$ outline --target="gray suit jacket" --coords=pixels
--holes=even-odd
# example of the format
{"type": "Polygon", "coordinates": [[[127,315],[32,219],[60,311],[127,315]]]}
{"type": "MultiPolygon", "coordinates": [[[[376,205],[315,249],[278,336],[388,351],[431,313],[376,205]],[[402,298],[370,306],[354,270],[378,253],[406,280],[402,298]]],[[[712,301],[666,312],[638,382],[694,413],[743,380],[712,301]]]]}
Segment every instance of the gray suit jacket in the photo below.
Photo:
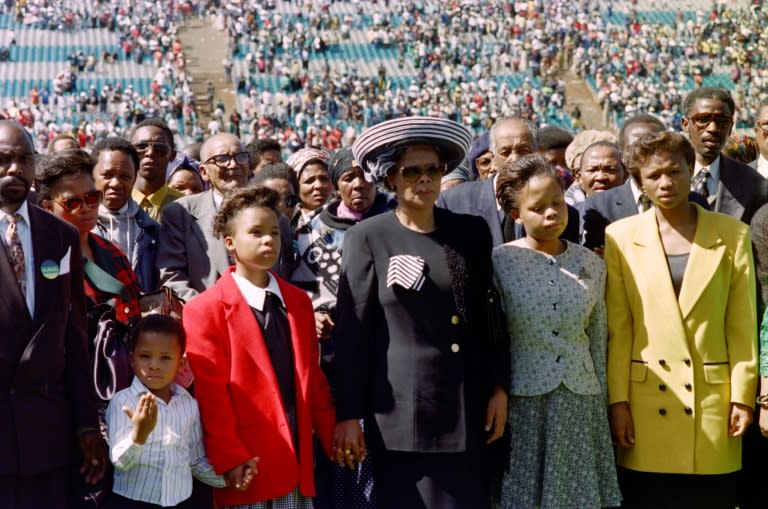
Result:
{"type": "MultiPolygon", "coordinates": [[[[213,223],[217,212],[214,202],[212,189],[199,194],[180,198],[163,209],[157,260],[160,276],[161,285],[172,288],[182,299],[188,300],[214,285],[230,264],[230,260],[222,239],[216,238],[213,233],[213,223]]],[[[290,224],[286,217],[280,216],[281,245],[281,255],[277,271],[282,277],[289,270],[288,263],[292,250],[290,224]]]]}

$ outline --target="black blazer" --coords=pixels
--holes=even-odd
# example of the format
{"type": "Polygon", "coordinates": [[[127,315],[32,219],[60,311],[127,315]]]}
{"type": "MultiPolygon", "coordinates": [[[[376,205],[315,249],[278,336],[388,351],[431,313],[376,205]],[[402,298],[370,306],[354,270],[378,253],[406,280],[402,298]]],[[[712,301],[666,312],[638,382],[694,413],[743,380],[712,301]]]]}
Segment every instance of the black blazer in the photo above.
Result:
{"type": "Polygon", "coordinates": [[[77,427],[98,427],[95,390],[91,381],[91,364],[88,357],[86,333],[86,303],[84,294],[83,265],[78,233],[73,227],[38,207],[30,204],[29,212],[32,237],[35,278],[35,313],[31,317],[4,249],[0,247],[0,327],[2,339],[0,343],[0,475],[27,475],[50,471],[68,465],[72,460],[77,427]],[[70,271],[49,280],[42,276],[40,268],[45,261],[57,262],[64,273],[61,262],[69,251],[70,271]]]}
{"type": "MultiPolygon", "coordinates": [[[[605,242],[605,230],[608,225],[615,221],[638,214],[637,208],[629,179],[620,186],[601,192],[592,195],[582,202],[583,210],[581,220],[583,235],[583,246],[593,249],[604,246],[605,242]]],[[[709,205],[703,196],[692,191],[689,195],[689,201],[698,204],[704,208],[709,210],[709,205]]]]}
{"type": "Polygon", "coordinates": [[[401,451],[458,452],[477,447],[484,442],[484,422],[488,399],[495,385],[505,387],[508,376],[508,346],[492,344],[487,331],[487,292],[492,280],[491,237],[484,221],[474,216],[457,214],[435,207],[437,229],[434,234],[424,235],[406,230],[391,211],[360,222],[346,232],[338,295],[336,329],[337,351],[337,416],[339,420],[366,418],[366,441],[369,446],[401,451]],[[399,286],[386,286],[390,258],[395,255],[420,255],[426,260],[426,280],[421,290],[407,290],[399,286]],[[451,289],[448,293],[437,283],[448,279],[451,289]]]}
{"type": "MultiPolygon", "coordinates": [[[[486,222],[491,233],[493,246],[497,246],[509,241],[526,236],[523,227],[510,220],[506,220],[502,223],[497,206],[493,178],[465,183],[442,192],[437,202],[437,206],[461,214],[469,214],[482,217],[486,222]]],[[[560,238],[576,243],[580,242],[579,229],[579,212],[573,207],[568,204],[568,225],[560,238]]]]}
{"type": "Polygon", "coordinates": [[[759,208],[768,201],[768,181],[759,174],[757,170],[745,164],[721,154],[720,159],[720,180],[714,205],[712,209],[716,212],[724,213],[740,220],[746,224],[750,224],[752,217],[759,208]]]}

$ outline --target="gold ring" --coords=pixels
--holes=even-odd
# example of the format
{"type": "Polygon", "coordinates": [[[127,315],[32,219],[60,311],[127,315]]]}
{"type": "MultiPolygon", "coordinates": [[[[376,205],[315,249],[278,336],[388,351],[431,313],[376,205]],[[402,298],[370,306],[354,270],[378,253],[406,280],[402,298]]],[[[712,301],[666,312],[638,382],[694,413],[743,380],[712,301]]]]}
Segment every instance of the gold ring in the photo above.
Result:
{"type": "Polygon", "coordinates": [[[352,450],[351,449],[347,449],[344,451],[346,455],[350,455],[352,452],[352,450]]]}

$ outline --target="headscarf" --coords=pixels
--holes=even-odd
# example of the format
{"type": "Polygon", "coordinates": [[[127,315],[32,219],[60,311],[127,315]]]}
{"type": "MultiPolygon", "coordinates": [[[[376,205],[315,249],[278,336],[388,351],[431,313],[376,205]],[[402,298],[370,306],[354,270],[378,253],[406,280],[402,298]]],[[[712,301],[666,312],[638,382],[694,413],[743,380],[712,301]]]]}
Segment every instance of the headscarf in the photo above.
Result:
{"type": "Polygon", "coordinates": [[[329,160],[328,155],[325,151],[314,148],[303,148],[291,155],[286,162],[295,172],[297,179],[299,179],[301,174],[305,167],[310,161],[317,160],[321,161],[327,168],[329,160]]]}

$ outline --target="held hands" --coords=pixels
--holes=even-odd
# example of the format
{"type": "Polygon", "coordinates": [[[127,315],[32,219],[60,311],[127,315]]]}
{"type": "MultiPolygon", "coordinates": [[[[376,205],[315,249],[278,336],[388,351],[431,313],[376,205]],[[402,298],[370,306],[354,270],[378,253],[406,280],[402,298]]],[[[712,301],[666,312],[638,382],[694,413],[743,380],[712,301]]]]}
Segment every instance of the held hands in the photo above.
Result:
{"type": "Polygon", "coordinates": [[[611,434],[615,443],[622,448],[630,448],[634,445],[635,441],[633,422],[628,402],[619,402],[609,406],[609,418],[611,434]]]}
{"type": "Polygon", "coordinates": [[[503,434],[507,420],[508,410],[508,396],[506,391],[500,387],[496,387],[488,403],[485,428],[486,433],[489,433],[486,443],[488,444],[500,438],[503,434]]]}
{"type": "Polygon", "coordinates": [[[355,463],[359,464],[363,462],[367,454],[365,445],[363,432],[358,419],[351,419],[338,422],[336,426],[332,448],[335,454],[334,460],[341,466],[345,465],[349,468],[355,470],[355,463]]]}
{"type": "Polygon", "coordinates": [[[108,448],[106,442],[99,431],[93,430],[87,430],[80,433],[79,439],[79,443],[83,458],[83,462],[80,469],[80,473],[84,475],[86,483],[91,484],[95,484],[103,478],[107,470],[109,461],[108,448]]]}
{"type": "Polygon", "coordinates": [[[328,313],[324,312],[314,312],[315,319],[316,331],[319,340],[326,340],[330,339],[332,333],[335,327],[335,324],[328,313]]]}
{"type": "Polygon", "coordinates": [[[746,431],[753,419],[753,411],[749,406],[738,403],[731,403],[729,419],[729,436],[734,437],[742,436],[746,431]]]}
{"type": "Polygon", "coordinates": [[[133,427],[132,439],[135,444],[143,445],[156,425],[158,408],[154,395],[146,392],[139,400],[136,409],[132,411],[129,407],[123,407],[122,410],[128,416],[132,423],[133,427]]]}
{"type": "Polygon", "coordinates": [[[228,487],[242,492],[246,491],[251,483],[255,475],[258,473],[257,466],[259,458],[255,457],[242,464],[224,473],[224,477],[228,487]]]}

